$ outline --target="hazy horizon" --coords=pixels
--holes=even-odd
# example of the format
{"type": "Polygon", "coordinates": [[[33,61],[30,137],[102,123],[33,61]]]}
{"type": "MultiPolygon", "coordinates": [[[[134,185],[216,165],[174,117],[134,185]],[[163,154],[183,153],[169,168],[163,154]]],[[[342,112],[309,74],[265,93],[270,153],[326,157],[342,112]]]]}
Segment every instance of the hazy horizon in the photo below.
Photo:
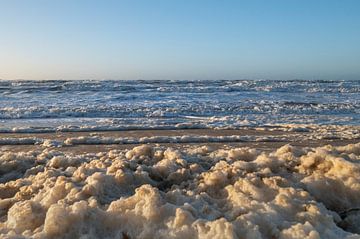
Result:
{"type": "Polygon", "coordinates": [[[241,79],[242,78],[236,79],[4,79],[0,78],[0,81],[359,81],[360,79],[360,78],[352,79],[302,79],[298,78],[290,79],[271,79],[261,78],[245,79],[247,78],[241,79]]]}

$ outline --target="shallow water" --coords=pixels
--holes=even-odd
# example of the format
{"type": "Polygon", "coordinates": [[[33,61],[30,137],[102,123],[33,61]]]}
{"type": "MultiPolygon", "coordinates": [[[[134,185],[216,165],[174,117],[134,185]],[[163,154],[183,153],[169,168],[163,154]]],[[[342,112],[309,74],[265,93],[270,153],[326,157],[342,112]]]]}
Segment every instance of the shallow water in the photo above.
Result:
{"type": "Polygon", "coordinates": [[[237,128],[243,126],[257,126],[294,123],[319,124],[360,125],[360,81],[306,81],[302,80],[282,81],[257,80],[208,81],[87,81],[0,81],[0,127],[2,131],[23,129],[44,131],[63,130],[96,129],[143,128],[213,128],[220,127],[237,128]]]}

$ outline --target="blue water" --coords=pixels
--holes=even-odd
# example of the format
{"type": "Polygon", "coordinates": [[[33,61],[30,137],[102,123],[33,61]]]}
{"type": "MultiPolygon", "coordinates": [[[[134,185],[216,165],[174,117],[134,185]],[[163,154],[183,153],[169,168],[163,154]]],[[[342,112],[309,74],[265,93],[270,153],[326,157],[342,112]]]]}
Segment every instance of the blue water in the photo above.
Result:
{"type": "Polygon", "coordinates": [[[189,128],[220,127],[235,128],[243,126],[254,126],[297,123],[360,125],[360,81],[309,81],[301,80],[281,81],[259,80],[201,81],[139,81],[0,81],[0,126],[1,130],[17,128],[50,129],[72,128],[101,127],[102,129],[131,128],[189,128]]]}

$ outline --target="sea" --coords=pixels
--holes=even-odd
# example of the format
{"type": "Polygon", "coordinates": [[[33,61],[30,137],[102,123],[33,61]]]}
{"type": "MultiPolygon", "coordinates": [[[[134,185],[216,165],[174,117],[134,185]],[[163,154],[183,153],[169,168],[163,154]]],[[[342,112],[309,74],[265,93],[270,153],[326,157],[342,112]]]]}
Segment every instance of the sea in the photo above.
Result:
{"type": "Polygon", "coordinates": [[[360,81],[342,80],[211,80],[192,81],[182,80],[177,81],[167,80],[135,80],[131,81],[115,80],[74,80],[70,81],[60,80],[36,81],[14,80],[0,80],[0,132],[37,132],[111,130],[142,129],[167,129],[222,128],[235,129],[243,127],[270,126],[286,124],[350,125],[360,126],[360,81]]]}

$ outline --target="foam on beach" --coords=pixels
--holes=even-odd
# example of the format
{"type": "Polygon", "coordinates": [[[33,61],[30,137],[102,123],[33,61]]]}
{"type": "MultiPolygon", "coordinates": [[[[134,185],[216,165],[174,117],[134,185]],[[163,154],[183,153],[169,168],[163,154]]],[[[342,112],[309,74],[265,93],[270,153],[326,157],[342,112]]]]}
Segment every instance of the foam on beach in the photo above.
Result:
{"type": "Polygon", "coordinates": [[[272,152],[265,152],[252,148],[237,148],[225,147],[215,150],[207,146],[191,146],[180,149],[143,145],[135,147],[130,150],[115,150],[94,154],[75,155],[58,151],[53,148],[45,148],[41,151],[19,152],[1,152],[0,159],[0,237],[11,238],[197,238],[359,238],[360,228],[360,143],[340,147],[326,146],[318,148],[297,148],[290,145],[286,145],[272,152]]]}

